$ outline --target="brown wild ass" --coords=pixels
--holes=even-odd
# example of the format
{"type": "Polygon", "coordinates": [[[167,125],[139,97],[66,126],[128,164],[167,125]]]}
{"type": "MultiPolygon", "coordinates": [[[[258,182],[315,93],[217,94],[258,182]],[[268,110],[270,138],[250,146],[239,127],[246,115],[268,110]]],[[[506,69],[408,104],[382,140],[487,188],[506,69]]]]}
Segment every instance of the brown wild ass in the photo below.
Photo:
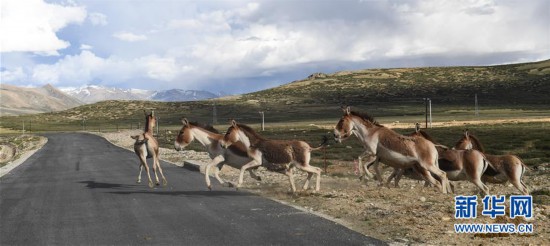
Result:
{"type": "MultiPolygon", "coordinates": [[[[485,182],[494,183],[503,183],[510,181],[522,194],[526,195],[530,194],[527,187],[522,180],[522,177],[525,171],[526,167],[522,160],[518,156],[509,154],[507,155],[496,155],[484,154],[491,163],[493,167],[489,167],[483,175],[482,178],[485,182]]],[[[468,130],[465,130],[462,137],[455,145],[455,149],[474,149],[484,153],[484,148],[478,138],[468,133],[468,130]]]]}
{"type": "MultiPolygon", "coordinates": [[[[417,124],[416,131],[408,135],[422,137],[434,143],[438,152],[439,158],[439,168],[447,173],[447,177],[452,181],[457,181],[468,180],[478,187],[485,195],[489,194],[489,188],[482,182],[481,177],[485,171],[491,164],[481,152],[476,150],[462,150],[450,149],[443,145],[436,143],[430,135],[424,131],[421,130],[417,124]]],[[[388,186],[392,178],[395,177],[395,186],[398,187],[398,183],[401,175],[403,174],[413,179],[420,179],[422,178],[411,169],[400,169],[394,171],[387,181],[388,186]]],[[[455,191],[451,184],[453,192],[455,191]]]]}
{"type": "Polygon", "coordinates": [[[136,154],[140,160],[140,169],[137,181],[137,183],[141,183],[141,174],[144,166],[147,173],[148,178],[149,182],[149,187],[153,188],[153,183],[150,175],[149,170],[146,159],[153,158],[153,171],[155,175],[156,183],[158,185],[160,184],[159,179],[157,173],[157,167],[162,177],[163,185],[167,185],[167,181],[164,175],[161,167],[159,163],[159,145],[157,141],[153,135],[153,129],[156,124],[156,118],[154,115],[154,111],[151,111],[151,114],[147,114],[144,109],[145,119],[145,126],[144,133],[130,137],[136,140],[134,144],[134,149],[136,154]]]}
{"type": "MultiPolygon", "coordinates": [[[[205,147],[212,161],[206,165],[205,172],[205,179],[208,189],[211,190],[209,171],[212,167],[216,166],[214,174],[217,180],[223,185],[225,181],[219,177],[219,172],[223,165],[226,164],[234,168],[239,169],[245,164],[250,162],[252,159],[248,157],[247,150],[245,146],[240,142],[235,143],[228,148],[224,148],[221,146],[224,136],[211,126],[203,126],[193,122],[189,122],[185,117],[182,121],[183,126],[179,132],[174,143],[175,149],[179,151],[187,146],[195,139],[205,147]]],[[[251,177],[259,181],[262,179],[254,173],[254,169],[248,169],[251,177]]],[[[230,187],[233,184],[229,183],[230,187]]]]}
{"type": "Polygon", "coordinates": [[[380,161],[387,165],[400,169],[413,168],[422,175],[424,179],[435,185],[442,193],[447,193],[448,181],[446,173],[438,168],[438,154],[434,144],[424,138],[405,136],[398,133],[377,123],[372,117],[367,114],[361,114],[351,111],[349,107],[343,108],[344,113],[334,130],[335,141],[340,142],[347,139],[354,134],[362,143],[365,149],[364,156],[368,157],[370,161],[374,160],[374,165],[376,176],[380,186],[382,182],[380,171],[378,166],[380,161]],[[431,174],[432,173],[439,177],[441,182],[435,180],[431,174]]]}
{"type": "Polygon", "coordinates": [[[307,178],[303,187],[304,191],[308,189],[309,182],[313,174],[317,174],[315,191],[320,191],[320,181],[321,169],[317,167],[311,166],[309,164],[311,157],[311,151],[323,148],[327,141],[327,138],[318,148],[313,148],[307,143],[303,141],[291,140],[272,140],[262,137],[251,128],[243,124],[239,124],[232,119],[231,124],[224,138],[224,144],[226,147],[240,141],[247,147],[248,156],[254,160],[241,167],[238,183],[236,187],[240,187],[243,181],[243,175],[245,170],[261,165],[264,162],[280,165],[285,165],[286,167],[284,174],[289,177],[292,192],[296,192],[293,174],[293,167],[296,167],[308,173],[307,178]]]}

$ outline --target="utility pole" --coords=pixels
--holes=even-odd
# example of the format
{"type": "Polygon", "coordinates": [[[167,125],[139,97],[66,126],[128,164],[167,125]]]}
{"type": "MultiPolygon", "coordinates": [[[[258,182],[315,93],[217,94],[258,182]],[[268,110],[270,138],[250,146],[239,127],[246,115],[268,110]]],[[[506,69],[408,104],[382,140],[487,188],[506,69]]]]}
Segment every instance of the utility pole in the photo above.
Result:
{"type": "Polygon", "coordinates": [[[217,111],[216,104],[214,101],[213,106],[213,117],[212,122],[213,126],[215,124],[217,124],[217,111]]]}
{"type": "Polygon", "coordinates": [[[479,116],[478,107],[478,103],[477,92],[475,95],[475,115],[476,117],[479,116]]]}
{"type": "Polygon", "coordinates": [[[259,111],[259,115],[260,114],[262,119],[261,126],[262,131],[266,130],[265,129],[264,113],[264,111],[259,111]]]}
{"type": "Polygon", "coordinates": [[[429,98],[423,98],[423,99],[425,103],[425,127],[427,130],[428,126],[430,129],[432,126],[432,116],[431,99],[429,98]]]}
{"type": "Polygon", "coordinates": [[[25,122],[23,119],[22,123],[23,123],[22,131],[24,134],[25,130],[25,122]]]}
{"type": "Polygon", "coordinates": [[[429,112],[429,127],[432,128],[432,112],[431,99],[428,98],[429,112]]]}
{"type": "Polygon", "coordinates": [[[29,132],[32,132],[32,120],[33,119],[29,120],[29,132]]]}

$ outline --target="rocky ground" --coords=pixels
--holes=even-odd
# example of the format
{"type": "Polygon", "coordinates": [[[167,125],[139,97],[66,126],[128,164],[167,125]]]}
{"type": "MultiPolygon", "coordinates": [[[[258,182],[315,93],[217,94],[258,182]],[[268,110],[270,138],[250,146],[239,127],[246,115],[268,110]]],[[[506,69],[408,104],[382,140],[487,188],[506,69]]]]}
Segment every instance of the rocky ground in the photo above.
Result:
{"type": "MultiPolygon", "coordinates": [[[[493,220],[481,214],[481,201],[479,201],[477,220],[458,220],[454,218],[454,195],[441,194],[433,188],[424,188],[423,183],[405,178],[400,181],[400,188],[378,187],[375,181],[359,181],[354,163],[350,162],[337,162],[329,167],[321,178],[321,191],[317,192],[301,190],[294,194],[290,193],[288,178],[278,173],[273,173],[261,168],[256,172],[262,177],[262,181],[256,181],[245,174],[243,189],[271,199],[301,208],[333,220],[361,233],[399,245],[421,244],[496,245],[546,245],[550,239],[550,163],[539,165],[537,169],[529,170],[525,176],[525,182],[533,193],[535,219],[526,221],[522,218],[510,219],[506,216],[493,220]],[[454,223],[533,223],[535,233],[523,235],[519,234],[458,234],[454,232],[454,223]]],[[[2,158],[6,159],[13,154],[12,148],[19,145],[14,156],[4,163],[13,161],[20,156],[44,144],[46,140],[42,137],[28,136],[20,136],[10,140],[3,138],[2,158]]],[[[180,166],[187,160],[194,160],[205,163],[210,160],[205,152],[187,151],[177,151],[170,149],[161,149],[161,158],[180,166]]],[[[118,146],[132,150],[134,141],[129,135],[140,134],[140,130],[99,134],[118,146]]],[[[491,194],[519,194],[511,185],[490,185],[491,194]]],[[[477,193],[476,187],[466,182],[456,183],[457,194],[469,195],[477,193]]],[[[228,181],[235,182],[239,171],[226,166],[222,169],[221,176],[228,181]]],[[[305,175],[297,170],[296,181],[299,188],[305,180],[305,175]]],[[[221,186],[212,179],[213,189],[221,186]]]]}
{"type": "MultiPolygon", "coordinates": [[[[257,173],[262,177],[262,181],[253,180],[246,172],[243,188],[251,192],[323,215],[361,233],[396,244],[427,244],[494,245],[510,244],[519,245],[546,245],[550,238],[550,163],[541,165],[535,170],[529,170],[525,176],[525,182],[533,193],[535,219],[525,221],[522,217],[512,220],[507,217],[499,217],[494,220],[481,214],[482,206],[479,198],[477,219],[469,220],[458,220],[454,218],[454,195],[441,194],[433,188],[424,188],[423,183],[405,178],[401,180],[399,188],[378,187],[375,181],[359,181],[356,167],[351,162],[338,162],[328,168],[321,178],[321,191],[317,192],[301,190],[295,194],[290,193],[288,177],[260,168],[257,173]],[[458,234],[454,232],[454,223],[533,223],[535,234],[458,234]]],[[[161,158],[182,166],[185,160],[197,160],[205,163],[210,160],[206,153],[191,151],[177,151],[170,149],[161,149],[161,158]]],[[[133,141],[129,136],[135,132],[121,132],[100,134],[110,141],[125,148],[132,149],[133,141]]],[[[491,194],[519,194],[511,184],[499,185],[490,184],[491,194]]],[[[468,195],[477,194],[477,188],[470,183],[460,182],[455,184],[457,194],[468,195]]],[[[239,171],[227,166],[222,169],[221,177],[229,181],[237,181],[239,171]]],[[[297,187],[301,187],[306,176],[299,171],[296,180],[297,187]]],[[[220,186],[213,178],[213,190],[220,186]]],[[[134,134],[140,134],[137,129],[134,134]]]]}

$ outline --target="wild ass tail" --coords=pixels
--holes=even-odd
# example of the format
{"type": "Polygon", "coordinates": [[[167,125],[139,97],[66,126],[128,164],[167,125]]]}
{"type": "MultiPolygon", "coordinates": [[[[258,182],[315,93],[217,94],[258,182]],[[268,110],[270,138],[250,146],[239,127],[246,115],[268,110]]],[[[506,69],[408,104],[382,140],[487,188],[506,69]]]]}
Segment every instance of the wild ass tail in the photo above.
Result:
{"type": "Polygon", "coordinates": [[[310,146],[311,151],[318,150],[319,150],[326,147],[328,144],[329,138],[325,135],[324,137],[323,135],[323,140],[321,144],[317,147],[315,148],[311,148],[310,146]]]}

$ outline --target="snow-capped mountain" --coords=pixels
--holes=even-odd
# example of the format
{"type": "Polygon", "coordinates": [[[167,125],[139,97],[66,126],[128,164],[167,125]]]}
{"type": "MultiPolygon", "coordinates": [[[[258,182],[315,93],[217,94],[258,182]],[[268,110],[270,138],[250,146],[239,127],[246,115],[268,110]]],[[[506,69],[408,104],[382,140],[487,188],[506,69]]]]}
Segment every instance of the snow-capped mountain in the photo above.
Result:
{"type": "Polygon", "coordinates": [[[88,85],[77,88],[59,88],[64,92],[86,103],[94,103],[99,101],[110,100],[149,100],[148,98],[156,92],[152,91],[133,89],[124,89],[92,85],[88,85]]]}
{"type": "Polygon", "coordinates": [[[150,98],[151,100],[158,101],[193,101],[206,99],[215,98],[219,96],[215,94],[207,91],[188,90],[176,89],[172,89],[168,90],[160,91],[154,93],[150,98]]]}
{"type": "Polygon", "coordinates": [[[85,103],[93,103],[106,100],[141,100],[164,101],[189,101],[202,100],[222,96],[207,91],[174,89],[157,91],[136,89],[124,89],[92,85],[87,85],[79,88],[61,88],[61,90],[69,95],[74,97],[85,103]]]}

